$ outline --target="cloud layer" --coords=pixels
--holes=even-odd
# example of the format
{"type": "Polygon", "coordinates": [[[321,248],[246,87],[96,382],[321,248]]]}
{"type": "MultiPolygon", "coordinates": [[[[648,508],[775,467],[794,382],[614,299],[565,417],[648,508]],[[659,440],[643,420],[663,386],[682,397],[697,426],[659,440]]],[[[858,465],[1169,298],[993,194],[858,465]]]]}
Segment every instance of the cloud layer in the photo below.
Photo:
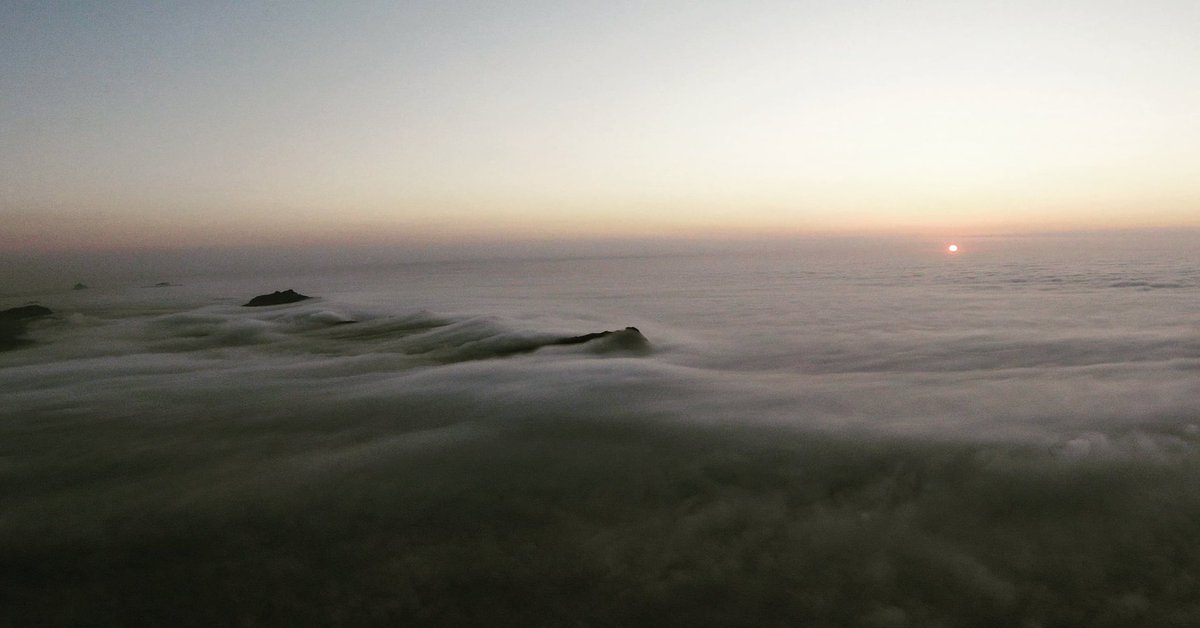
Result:
{"type": "Polygon", "coordinates": [[[1186,315],[1197,299],[1195,286],[1168,288],[1152,308],[1137,306],[1147,291],[1107,279],[1078,290],[998,289],[936,277],[908,286],[863,288],[872,279],[758,272],[754,284],[702,282],[635,286],[618,303],[629,317],[610,317],[601,296],[587,314],[553,308],[555,291],[580,290],[578,282],[557,284],[482,311],[451,292],[426,294],[428,302],[459,305],[430,313],[369,289],[283,307],[252,310],[182,289],[82,296],[28,328],[34,345],[0,354],[0,556],[0,624],[350,624],[631,625],[1190,625],[1200,614],[1200,558],[1194,523],[1200,519],[1200,341],[1186,315]],[[635,324],[648,335],[652,353],[602,352],[589,345],[545,346],[554,339],[635,324]]]}

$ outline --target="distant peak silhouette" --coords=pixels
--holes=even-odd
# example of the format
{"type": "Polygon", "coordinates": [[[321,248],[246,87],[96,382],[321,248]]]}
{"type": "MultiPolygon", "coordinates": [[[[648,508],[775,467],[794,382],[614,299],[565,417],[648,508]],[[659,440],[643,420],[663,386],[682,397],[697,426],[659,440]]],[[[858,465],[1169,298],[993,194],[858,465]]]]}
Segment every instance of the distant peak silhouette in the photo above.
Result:
{"type": "Polygon", "coordinates": [[[0,311],[0,320],[7,321],[25,320],[49,315],[53,313],[50,309],[40,305],[32,304],[0,311]]]}
{"type": "Polygon", "coordinates": [[[51,315],[53,311],[43,306],[31,304],[0,311],[0,351],[12,349],[30,343],[23,337],[26,330],[26,324],[32,320],[51,315]]]}
{"type": "Polygon", "coordinates": [[[312,297],[298,293],[291,289],[283,291],[276,291],[270,294],[259,295],[254,297],[243,306],[245,307],[254,307],[287,304],[296,302],[312,298],[312,297]]]}

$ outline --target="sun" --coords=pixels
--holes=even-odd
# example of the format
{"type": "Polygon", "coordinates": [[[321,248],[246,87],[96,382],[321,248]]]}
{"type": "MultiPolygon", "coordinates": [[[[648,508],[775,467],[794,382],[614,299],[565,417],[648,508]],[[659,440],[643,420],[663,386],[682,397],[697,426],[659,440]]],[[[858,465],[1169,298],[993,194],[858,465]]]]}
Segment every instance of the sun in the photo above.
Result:
{"type": "Polygon", "coordinates": [[[957,244],[951,244],[947,247],[947,251],[950,253],[954,253],[958,252],[959,248],[957,244]]]}

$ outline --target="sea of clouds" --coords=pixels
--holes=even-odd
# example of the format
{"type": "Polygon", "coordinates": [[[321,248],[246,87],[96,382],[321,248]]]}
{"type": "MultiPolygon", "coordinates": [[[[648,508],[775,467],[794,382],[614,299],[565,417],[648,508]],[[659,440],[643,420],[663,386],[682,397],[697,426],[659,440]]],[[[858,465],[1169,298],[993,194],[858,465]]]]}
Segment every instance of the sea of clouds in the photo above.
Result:
{"type": "Polygon", "coordinates": [[[244,309],[247,283],[105,288],[37,296],[57,313],[28,327],[32,345],[0,354],[0,624],[264,624],[1017,626],[1196,625],[1200,611],[1200,280],[1190,265],[918,265],[877,269],[739,258],[653,262],[627,260],[424,266],[403,276],[406,291],[375,277],[309,281],[323,297],[288,306],[244,309]],[[554,339],[637,325],[652,342],[648,355],[592,343],[555,347],[554,339]]]}

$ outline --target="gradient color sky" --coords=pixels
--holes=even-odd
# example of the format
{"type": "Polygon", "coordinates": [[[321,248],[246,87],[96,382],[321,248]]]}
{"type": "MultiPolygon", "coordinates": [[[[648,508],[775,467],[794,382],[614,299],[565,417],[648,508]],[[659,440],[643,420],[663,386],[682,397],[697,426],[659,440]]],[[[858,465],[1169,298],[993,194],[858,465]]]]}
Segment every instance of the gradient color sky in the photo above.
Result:
{"type": "Polygon", "coordinates": [[[13,252],[239,244],[452,242],[577,237],[690,237],[832,233],[968,233],[1200,225],[1200,3],[1192,2],[693,2],[426,2],[0,3],[0,247],[13,252]]]}

